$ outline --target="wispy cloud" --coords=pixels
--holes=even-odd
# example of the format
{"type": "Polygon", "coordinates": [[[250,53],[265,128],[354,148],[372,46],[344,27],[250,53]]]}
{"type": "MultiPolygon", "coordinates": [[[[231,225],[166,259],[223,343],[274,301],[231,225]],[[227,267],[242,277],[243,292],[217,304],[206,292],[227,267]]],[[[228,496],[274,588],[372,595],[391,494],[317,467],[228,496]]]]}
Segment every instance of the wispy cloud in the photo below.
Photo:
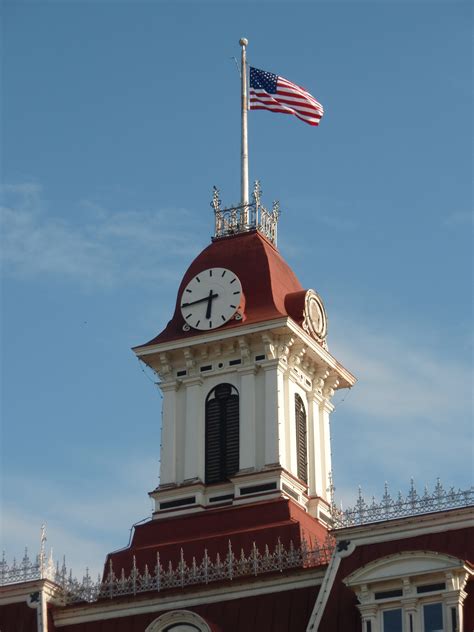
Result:
{"type": "Polygon", "coordinates": [[[348,209],[346,203],[341,201],[334,197],[330,198],[325,197],[307,198],[296,197],[289,200],[288,205],[297,215],[302,215],[306,217],[306,221],[316,226],[325,226],[337,231],[350,231],[356,228],[353,209],[348,209]]]}
{"type": "Polygon", "coordinates": [[[183,254],[188,256],[196,241],[196,252],[199,246],[195,237],[197,226],[193,215],[184,209],[112,210],[90,200],[81,200],[70,214],[70,219],[52,214],[43,199],[41,187],[34,183],[3,186],[4,204],[1,209],[2,261],[4,274],[25,278],[35,278],[46,275],[77,282],[86,286],[114,286],[119,283],[176,280],[181,272],[183,254]],[[183,222],[182,230],[170,229],[170,217],[180,217],[183,222]],[[73,221],[80,212],[81,222],[73,221]]]}
{"type": "Polygon", "coordinates": [[[351,332],[350,337],[338,336],[339,342],[330,349],[342,363],[355,373],[359,381],[336,410],[333,449],[335,461],[343,475],[343,488],[354,482],[369,482],[371,493],[380,493],[384,478],[403,489],[407,487],[410,476],[415,476],[421,484],[434,482],[438,475],[445,479],[446,484],[470,485],[472,476],[473,403],[471,390],[472,378],[472,366],[449,357],[438,348],[431,348],[405,340],[394,333],[375,334],[366,326],[333,321],[333,331],[351,332]],[[383,475],[383,479],[377,480],[374,475],[383,475]]]}
{"type": "Polygon", "coordinates": [[[88,567],[93,577],[101,572],[106,554],[113,550],[128,545],[129,530],[133,523],[151,516],[152,504],[146,493],[156,481],[156,461],[139,459],[125,463],[119,468],[117,463],[103,463],[103,486],[75,486],[72,494],[70,487],[57,481],[39,479],[33,488],[28,478],[20,475],[5,477],[4,487],[12,501],[3,499],[1,526],[3,544],[10,560],[12,555],[20,558],[26,545],[33,558],[38,553],[40,528],[43,521],[47,526],[48,547],[52,547],[55,560],[65,555],[68,567],[79,577],[88,567]],[[16,499],[22,498],[21,511],[16,499]]]}
{"type": "MultiPolygon", "coordinates": [[[[337,344],[337,354],[358,376],[359,382],[351,398],[351,406],[366,415],[394,419],[428,416],[433,424],[445,423],[446,419],[466,411],[467,402],[461,397],[450,397],[454,393],[469,393],[470,389],[471,371],[469,366],[465,366],[450,359],[442,359],[435,353],[390,334],[377,334],[352,323],[350,329],[351,335],[349,340],[339,336],[344,342],[337,344]]],[[[346,326],[340,331],[349,331],[346,326]]]]}
{"type": "Polygon", "coordinates": [[[457,211],[447,214],[444,220],[444,224],[449,227],[465,226],[472,224],[474,219],[474,215],[472,211],[466,211],[457,211]]]}

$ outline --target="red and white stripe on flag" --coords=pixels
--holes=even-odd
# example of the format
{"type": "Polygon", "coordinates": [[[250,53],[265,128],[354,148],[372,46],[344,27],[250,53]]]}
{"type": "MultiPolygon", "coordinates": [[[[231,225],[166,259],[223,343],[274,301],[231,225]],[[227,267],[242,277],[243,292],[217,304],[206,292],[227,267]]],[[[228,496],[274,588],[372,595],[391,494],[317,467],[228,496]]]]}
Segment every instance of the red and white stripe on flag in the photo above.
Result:
{"type": "Polygon", "coordinates": [[[281,113],[293,114],[303,121],[314,126],[318,125],[324,113],[323,106],[308,92],[303,88],[281,77],[268,72],[250,68],[249,109],[254,110],[263,109],[281,113]]]}

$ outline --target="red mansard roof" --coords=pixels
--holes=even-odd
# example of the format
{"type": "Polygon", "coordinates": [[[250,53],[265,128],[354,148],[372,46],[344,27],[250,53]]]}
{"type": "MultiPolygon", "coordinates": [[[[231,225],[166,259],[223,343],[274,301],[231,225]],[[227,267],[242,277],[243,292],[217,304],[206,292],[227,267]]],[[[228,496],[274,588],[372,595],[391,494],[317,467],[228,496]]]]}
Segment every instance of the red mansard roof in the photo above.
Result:
{"type": "Polygon", "coordinates": [[[269,501],[246,505],[215,509],[163,519],[153,520],[135,528],[131,544],[128,548],[107,555],[104,571],[104,578],[108,575],[110,560],[116,575],[124,568],[126,576],[130,573],[135,555],[137,568],[143,572],[146,563],[151,571],[155,566],[158,551],[161,563],[165,569],[170,561],[175,568],[179,563],[182,549],[184,558],[189,565],[194,557],[199,564],[206,550],[212,559],[218,554],[224,559],[227,553],[229,540],[236,557],[242,548],[247,555],[251,552],[254,541],[261,554],[267,545],[272,552],[279,540],[286,548],[292,543],[298,548],[304,539],[308,545],[324,545],[328,532],[318,521],[310,516],[289,499],[278,499],[269,501]]]}
{"type": "MultiPolygon", "coordinates": [[[[228,268],[238,276],[242,285],[244,300],[244,317],[242,321],[231,320],[219,329],[230,329],[249,324],[290,316],[300,325],[303,319],[302,308],[305,291],[289,266],[270,242],[257,231],[250,232],[215,240],[196,257],[185,274],[179,288],[174,315],[162,332],[143,346],[154,345],[183,338],[183,320],[180,309],[180,297],[187,283],[196,275],[203,270],[214,267],[228,268]]],[[[188,338],[203,333],[192,329],[184,335],[188,338]]]]}

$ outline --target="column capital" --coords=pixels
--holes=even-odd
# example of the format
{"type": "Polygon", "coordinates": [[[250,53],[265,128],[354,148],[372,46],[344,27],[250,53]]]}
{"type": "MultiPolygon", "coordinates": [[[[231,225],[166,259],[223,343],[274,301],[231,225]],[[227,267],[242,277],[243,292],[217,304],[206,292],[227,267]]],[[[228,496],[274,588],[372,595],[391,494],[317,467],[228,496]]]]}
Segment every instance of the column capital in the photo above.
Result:
{"type": "Polygon", "coordinates": [[[173,380],[165,382],[160,382],[158,385],[160,389],[162,392],[175,391],[179,388],[180,383],[176,380],[173,380]]]}
{"type": "Polygon", "coordinates": [[[331,413],[335,410],[335,407],[328,398],[323,398],[322,402],[321,403],[323,409],[328,412],[331,413]]]}
{"type": "Polygon", "coordinates": [[[274,358],[272,359],[268,359],[259,363],[259,366],[261,366],[265,372],[271,371],[271,370],[279,368],[286,373],[289,369],[287,362],[281,358],[274,358]]]}
{"type": "Polygon", "coordinates": [[[357,604],[357,607],[359,610],[364,621],[365,620],[375,618],[377,614],[378,610],[378,604],[357,604]]]}
{"type": "Polygon", "coordinates": [[[308,394],[310,400],[320,404],[324,401],[324,397],[323,397],[319,388],[313,388],[308,394]]]}
{"type": "Polygon", "coordinates": [[[256,375],[258,368],[256,365],[246,365],[248,366],[244,366],[237,369],[237,373],[241,375],[241,376],[250,375],[256,375]]]}
{"type": "Polygon", "coordinates": [[[192,386],[202,385],[203,383],[203,378],[200,376],[190,376],[182,379],[182,383],[187,387],[192,386]]]}

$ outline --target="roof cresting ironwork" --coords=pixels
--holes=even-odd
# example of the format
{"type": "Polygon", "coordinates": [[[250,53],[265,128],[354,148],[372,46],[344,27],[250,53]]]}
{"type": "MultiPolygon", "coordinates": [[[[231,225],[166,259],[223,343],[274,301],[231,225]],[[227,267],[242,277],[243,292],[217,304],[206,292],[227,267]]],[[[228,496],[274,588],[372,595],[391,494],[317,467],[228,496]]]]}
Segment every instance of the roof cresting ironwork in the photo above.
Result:
{"type": "Polygon", "coordinates": [[[406,496],[400,492],[395,496],[391,496],[386,482],[382,498],[378,503],[373,496],[370,501],[366,501],[359,486],[358,498],[354,506],[344,510],[337,507],[334,497],[335,488],[331,480],[329,490],[331,498],[331,514],[335,529],[356,526],[443,511],[459,508],[474,506],[474,487],[464,490],[452,488],[446,490],[438,478],[432,493],[425,487],[422,493],[418,493],[413,479],[411,479],[410,488],[406,496]]]}
{"type": "Polygon", "coordinates": [[[34,560],[30,560],[27,552],[19,565],[15,560],[11,566],[6,562],[5,555],[0,563],[0,585],[16,584],[41,579],[46,579],[56,584],[62,593],[65,603],[95,602],[99,599],[107,599],[153,591],[158,592],[171,588],[182,588],[192,585],[204,585],[218,581],[232,580],[239,577],[259,576],[268,573],[283,572],[288,569],[311,568],[327,564],[334,549],[334,539],[328,534],[326,541],[308,543],[303,539],[298,547],[291,540],[287,546],[278,541],[272,550],[268,545],[261,551],[254,542],[249,552],[234,551],[229,539],[226,555],[211,557],[205,549],[201,560],[186,561],[185,554],[182,548],[179,560],[172,564],[163,565],[157,550],[154,566],[138,568],[134,556],[132,567],[129,571],[114,569],[111,561],[107,571],[106,577],[102,580],[100,576],[94,582],[87,569],[82,581],[73,578],[72,572],[67,573],[65,561],[61,567],[53,564],[52,559],[42,567],[41,554],[34,560]]]}
{"type": "Polygon", "coordinates": [[[277,246],[277,226],[280,213],[279,202],[273,202],[271,212],[261,204],[261,190],[260,183],[257,179],[254,184],[252,195],[252,201],[247,204],[241,204],[225,208],[221,208],[221,202],[218,189],[213,186],[213,198],[210,206],[214,209],[215,219],[215,230],[214,239],[217,239],[256,230],[266,237],[273,245],[277,246]]]}

